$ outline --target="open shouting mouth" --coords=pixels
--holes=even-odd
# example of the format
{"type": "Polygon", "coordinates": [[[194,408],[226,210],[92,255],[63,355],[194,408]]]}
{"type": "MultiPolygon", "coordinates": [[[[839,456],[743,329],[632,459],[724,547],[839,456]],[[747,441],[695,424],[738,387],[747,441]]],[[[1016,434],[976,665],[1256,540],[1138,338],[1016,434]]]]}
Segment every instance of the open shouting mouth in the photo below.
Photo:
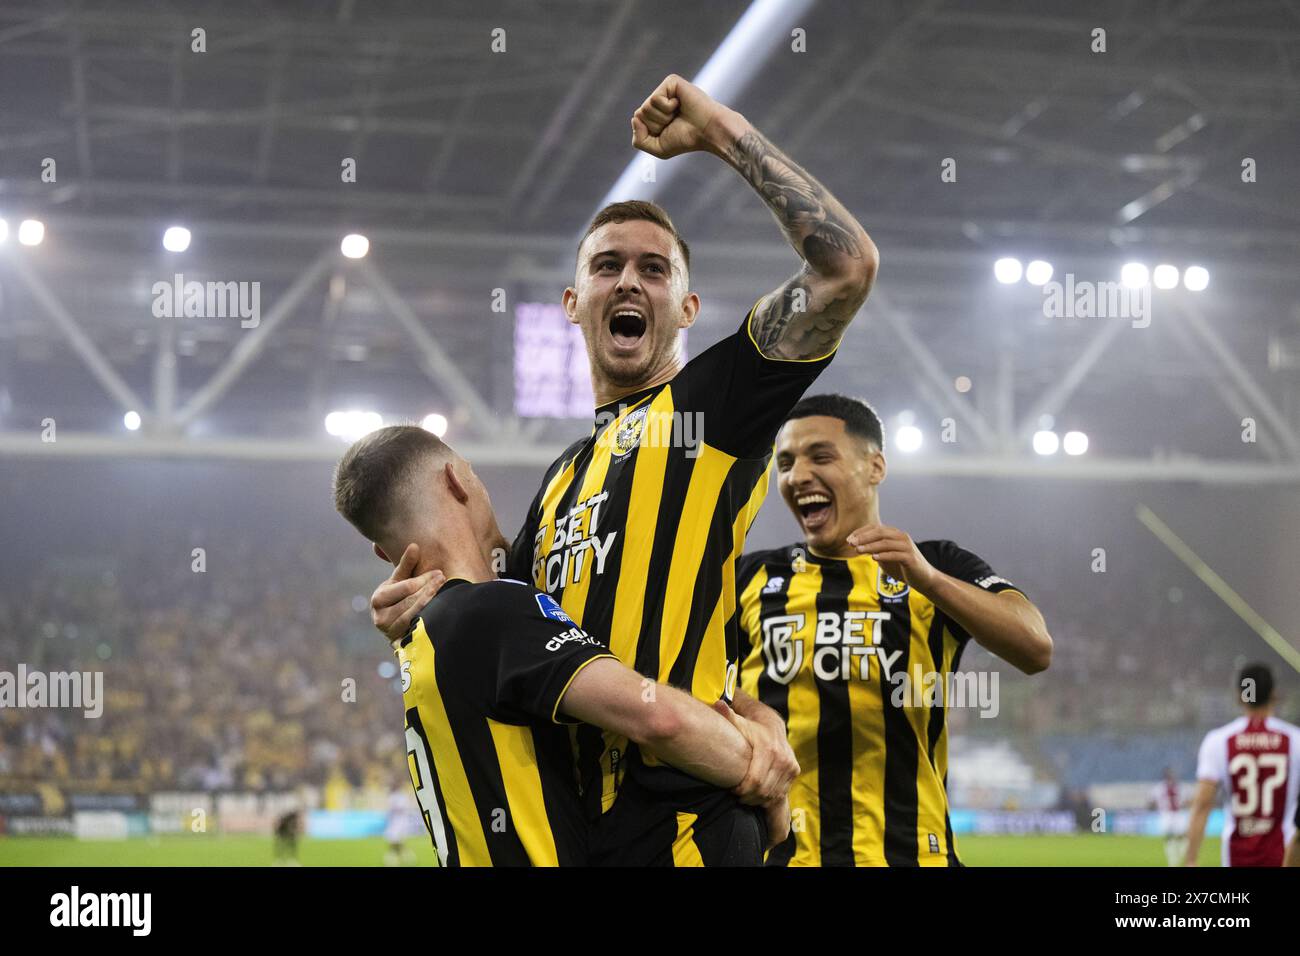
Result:
{"type": "Polygon", "coordinates": [[[647,318],[639,308],[628,306],[621,306],[614,309],[608,320],[608,328],[616,349],[623,351],[634,351],[645,336],[648,326],[647,318]]]}
{"type": "Polygon", "coordinates": [[[809,492],[794,496],[795,504],[805,531],[814,532],[829,526],[834,514],[834,506],[832,498],[827,494],[820,492],[809,492]]]}

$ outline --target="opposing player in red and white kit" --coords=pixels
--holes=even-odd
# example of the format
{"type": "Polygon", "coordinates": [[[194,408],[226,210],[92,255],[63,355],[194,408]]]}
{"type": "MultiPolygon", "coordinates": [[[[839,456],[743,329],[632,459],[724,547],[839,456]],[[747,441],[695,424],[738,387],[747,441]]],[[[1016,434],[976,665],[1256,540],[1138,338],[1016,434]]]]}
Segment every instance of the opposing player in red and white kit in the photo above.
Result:
{"type": "Polygon", "coordinates": [[[1177,776],[1171,768],[1165,768],[1163,780],[1153,788],[1151,799],[1152,808],[1157,810],[1159,831],[1164,840],[1165,851],[1169,867],[1181,865],[1185,854],[1187,822],[1186,816],[1182,811],[1183,804],[1180,798],[1177,776]]]}
{"type": "Polygon", "coordinates": [[[1300,728],[1272,716],[1275,682],[1268,666],[1256,663],[1242,669],[1238,682],[1244,715],[1206,735],[1198,755],[1197,784],[1189,828],[1186,865],[1195,866],[1209,813],[1220,785],[1225,791],[1222,861],[1229,867],[1300,865],[1300,847],[1297,843],[1297,796],[1300,791],[1300,728]]]}

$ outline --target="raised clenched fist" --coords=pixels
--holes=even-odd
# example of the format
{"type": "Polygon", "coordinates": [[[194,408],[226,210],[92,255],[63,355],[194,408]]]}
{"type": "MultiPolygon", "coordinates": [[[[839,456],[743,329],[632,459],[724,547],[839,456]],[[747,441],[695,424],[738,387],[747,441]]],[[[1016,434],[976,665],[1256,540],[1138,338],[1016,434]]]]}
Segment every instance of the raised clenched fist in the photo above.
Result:
{"type": "Polygon", "coordinates": [[[678,75],[674,74],[667,76],[634,113],[631,120],[634,147],[656,157],[665,159],[691,151],[718,151],[721,141],[720,122],[733,112],[713,99],[701,89],[678,75]]]}

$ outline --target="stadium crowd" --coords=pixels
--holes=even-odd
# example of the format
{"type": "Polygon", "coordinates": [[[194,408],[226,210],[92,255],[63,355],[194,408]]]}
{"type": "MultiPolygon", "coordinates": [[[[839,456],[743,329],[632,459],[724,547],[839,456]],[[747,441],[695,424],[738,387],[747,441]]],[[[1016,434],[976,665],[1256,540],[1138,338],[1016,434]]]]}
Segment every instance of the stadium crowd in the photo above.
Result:
{"type": "MultiPolygon", "coordinates": [[[[189,548],[170,560],[127,541],[117,554],[54,562],[0,590],[0,669],[103,671],[105,699],[102,716],[91,720],[75,709],[0,709],[0,791],[45,784],[122,792],[175,789],[268,791],[306,784],[327,790],[387,785],[400,764],[402,715],[394,664],[370,624],[367,600],[381,565],[351,551],[343,565],[323,538],[278,539],[274,547],[250,548],[247,535],[204,535],[206,571],[196,572],[189,548]]],[[[1000,709],[995,721],[954,711],[953,731],[1025,741],[1053,734],[1105,734],[1204,729],[1233,715],[1227,682],[1242,651],[1259,643],[1205,589],[1174,568],[1155,568],[1143,576],[1075,577],[1079,587],[1059,587],[1067,571],[1047,563],[1017,577],[1047,614],[1056,643],[1052,668],[1030,682],[974,645],[966,651],[961,668],[1000,670],[1000,709]]]]}
{"type": "Polygon", "coordinates": [[[302,542],[277,556],[232,544],[206,549],[207,571],[194,572],[191,560],[164,562],[144,553],[48,569],[0,595],[0,670],[22,661],[30,671],[103,671],[103,715],[92,719],[75,709],[0,709],[0,789],[40,782],[103,789],[281,790],[297,784],[384,784],[400,765],[402,710],[393,664],[370,626],[367,604],[357,604],[321,548],[302,542]]]}
{"type": "Polygon", "coordinates": [[[1014,729],[1039,733],[1087,733],[1138,729],[1153,731],[1208,727],[1237,715],[1230,694],[1232,677],[1245,660],[1268,653],[1258,638],[1202,585],[1174,569],[1154,567],[1142,579],[1117,577],[1085,587],[1060,587],[1065,576],[1053,576],[1050,569],[1037,568],[1016,577],[1029,594],[1043,595],[1040,605],[1051,624],[1055,647],[1052,667],[1032,681],[1017,680],[1014,672],[978,647],[971,645],[961,661],[962,669],[999,669],[1005,721],[1014,729]]]}

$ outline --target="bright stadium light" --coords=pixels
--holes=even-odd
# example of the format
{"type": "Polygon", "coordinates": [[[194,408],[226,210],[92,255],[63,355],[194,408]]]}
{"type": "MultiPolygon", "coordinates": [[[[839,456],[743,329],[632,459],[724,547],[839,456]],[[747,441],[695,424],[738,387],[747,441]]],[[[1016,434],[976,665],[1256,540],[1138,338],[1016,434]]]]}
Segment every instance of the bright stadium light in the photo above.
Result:
{"type": "Polygon", "coordinates": [[[123,421],[126,428],[131,431],[137,431],[141,426],[141,417],[134,409],[126,412],[123,417],[123,421]]]}
{"type": "Polygon", "coordinates": [[[1055,454],[1059,447],[1059,439],[1055,431],[1045,430],[1039,430],[1033,434],[1033,449],[1038,455],[1049,456],[1055,454]]]}
{"type": "Polygon", "coordinates": [[[21,222],[18,231],[18,239],[21,244],[29,246],[36,246],[42,243],[45,233],[45,226],[40,220],[28,219],[21,222]]]}
{"type": "Polygon", "coordinates": [[[0,217],[0,244],[7,240],[8,234],[8,225],[7,221],[0,217]]]}
{"type": "Polygon", "coordinates": [[[954,384],[956,391],[963,394],[969,392],[972,387],[972,381],[968,376],[960,375],[955,379],[954,384]]]}
{"type": "Polygon", "coordinates": [[[1184,272],[1183,277],[1183,282],[1186,289],[1190,291],[1198,292],[1203,291],[1207,288],[1209,280],[1209,274],[1207,270],[1200,266],[1188,266],[1184,272]]]}
{"type": "Polygon", "coordinates": [[[914,425],[903,425],[895,433],[895,445],[901,452],[910,453],[917,451],[921,447],[923,440],[923,434],[919,428],[914,425]]]}
{"type": "Polygon", "coordinates": [[[162,243],[165,250],[179,253],[187,250],[191,241],[191,233],[187,228],[180,226],[171,226],[166,229],[162,238],[162,243]]]}
{"type": "Polygon", "coordinates": [[[1005,257],[997,260],[994,264],[994,273],[998,282],[1005,284],[1013,284],[1021,280],[1023,272],[1022,263],[1018,259],[1011,257],[1005,257]]]}
{"type": "Polygon", "coordinates": [[[422,421],[422,427],[440,438],[444,436],[448,428],[448,419],[443,415],[436,413],[432,413],[425,416],[422,421]]]}
{"type": "Polygon", "coordinates": [[[364,235],[354,233],[344,236],[341,242],[341,252],[346,257],[354,259],[361,259],[367,255],[369,247],[369,241],[364,235]]]}
{"type": "Polygon", "coordinates": [[[1149,269],[1145,264],[1137,262],[1128,262],[1121,268],[1121,283],[1128,288],[1141,288],[1147,285],[1149,281],[1149,269]]]}
{"type": "Polygon", "coordinates": [[[1157,289],[1166,290],[1176,288],[1179,280],[1179,272],[1176,266],[1169,264],[1158,264],[1152,272],[1152,281],[1157,289]]]}
{"type": "Polygon", "coordinates": [[[340,411],[332,411],[326,415],[324,422],[327,433],[335,437],[343,437],[348,413],[340,411]]]}
{"type": "MultiPolygon", "coordinates": [[[[791,32],[812,4],[812,0],[752,0],[748,7],[691,81],[720,103],[737,102],[751,80],[763,72],[770,53],[784,40],[788,43],[791,32]]],[[[632,199],[653,200],[683,167],[677,164],[639,156],[631,160],[610,189],[595,208],[599,209],[611,202],[632,199]],[[648,164],[655,172],[649,180],[644,174],[648,164]]]]}
{"type": "Polygon", "coordinates": [[[325,418],[325,428],[329,435],[350,441],[354,441],[383,426],[382,416],[378,412],[354,410],[331,411],[325,418]]]}
{"type": "Polygon", "coordinates": [[[1064,436],[1062,442],[1063,449],[1067,455],[1076,456],[1086,453],[1089,445],[1089,440],[1087,434],[1080,431],[1069,431],[1064,436]]]}
{"type": "Polygon", "coordinates": [[[1041,286],[1050,281],[1054,272],[1053,265],[1043,260],[1033,260],[1027,266],[1025,272],[1025,278],[1031,285],[1041,286]]]}

